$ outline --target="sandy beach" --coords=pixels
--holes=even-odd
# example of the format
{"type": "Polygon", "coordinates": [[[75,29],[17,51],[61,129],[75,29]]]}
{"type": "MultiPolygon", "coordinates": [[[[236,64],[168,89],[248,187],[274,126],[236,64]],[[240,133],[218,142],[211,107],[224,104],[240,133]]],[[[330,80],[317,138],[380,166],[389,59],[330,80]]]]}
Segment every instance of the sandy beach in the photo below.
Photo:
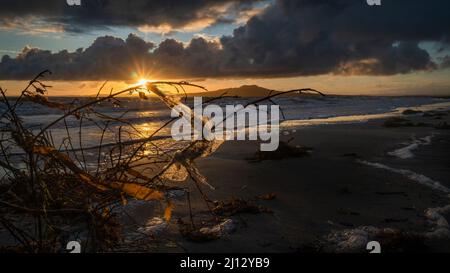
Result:
{"type": "MultiPolygon", "coordinates": [[[[153,243],[158,246],[151,251],[172,252],[335,252],[362,252],[361,246],[345,248],[347,243],[360,240],[361,227],[367,240],[371,239],[367,229],[381,229],[390,233],[421,234],[428,238],[431,233],[442,227],[432,221],[426,210],[430,208],[442,208],[450,203],[448,188],[450,184],[450,160],[448,153],[450,146],[450,131],[434,128],[440,124],[449,123],[448,110],[441,110],[439,117],[420,113],[401,116],[411,122],[410,126],[384,127],[386,117],[363,122],[327,124],[292,128],[282,131],[281,140],[288,141],[291,146],[299,145],[313,148],[309,156],[253,162],[249,160],[259,148],[258,142],[249,141],[230,141],[225,143],[213,155],[197,160],[199,168],[216,190],[203,189],[211,200],[229,200],[233,198],[241,198],[268,209],[269,212],[255,213],[240,213],[230,216],[235,226],[230,233],[217,240],[199,243],[187,240],[180,235],[176,219],[190,219],[185,197],[176,202],[172,221],[153,243]],[[263,200],[254,197],[272,193],[271,200],[263,200]],[[169,242],[162,238],[170,238],[169,242]]],[[[415,251],[450,252],[450,246],[444,224],[443,235],[420,243],[401,242],[388,247],[387,251],[415,251]]],[[[161,207],[146,205],[138,205],[129,210],[135,224],[142,225],[161,207]]],[[[208,214],[207,206],[193,185],[191,191],[192,210],[196,219],[208,214]]],[[[450,215],[442,215],[447,220],[450,215]]]]}

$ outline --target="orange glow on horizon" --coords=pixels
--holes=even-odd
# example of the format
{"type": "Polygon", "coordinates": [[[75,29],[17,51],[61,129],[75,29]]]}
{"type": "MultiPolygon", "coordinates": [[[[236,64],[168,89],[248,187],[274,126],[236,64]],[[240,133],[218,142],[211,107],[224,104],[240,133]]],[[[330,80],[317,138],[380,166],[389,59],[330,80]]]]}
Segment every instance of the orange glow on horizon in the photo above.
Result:
{"type": "MultiPolygon", "coordinates": [[[[212,91],[227,88],[235,88],[244,85],[257,85],[269,89],[283,91],[303,87],[310,87],[328,94],[347,95],[423,95],[450,96],[450,79],[448,76],[448,70],[416,73],[387,76],[379,76],[325,75],[302,77],[256,79],[248,78],[232,78],[216,79],[212,78],[200,79],[196,81],[189,81],[203,86],[212,91]]],[[[44,82],[53,87],[48,90],[47,96],[95,96],[98,92],[100,87],[104,84],[104,80],[80,80],[76,81],[64,80],[50,80],[44,82]]],[[[108,81],[107,85],[102,89],[102,94],[108,94],[112,90],[116,91],[128,88],[133,85],[138,86],[150,82],[159,81],[163,79],[169,81],[179,81],[179,79],[167,79],[154,73],[137,73],[129,80],[114,80],[108,81]]],[[[0,86],[7,91],[7,96],[18,96],[28,83],[26,80],[0,80],[0,86]]],[[[187,93],[199,91],[186,88],[187,93]]]]}

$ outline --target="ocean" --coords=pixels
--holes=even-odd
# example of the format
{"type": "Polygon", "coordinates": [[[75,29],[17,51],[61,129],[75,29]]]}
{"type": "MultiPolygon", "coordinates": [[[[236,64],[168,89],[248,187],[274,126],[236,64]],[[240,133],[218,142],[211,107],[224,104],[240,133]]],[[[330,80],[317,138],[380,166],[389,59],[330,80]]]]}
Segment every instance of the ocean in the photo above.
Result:
{"type": "MultiPolygon", "coordinates": [[[[103,133],[103,143],[114,142],[117,137],[116,133],[120,127],[124,131],[134,126],[133,133],[124,135],[122,140],[149,136],[163,124],[170,119],[170,111],[162,102],[155,98],[148,100],[142,100],[138,98],[126,97],[119,99],[119,103],[105,102],[100,103],[93,108],[100,113],[115,118],[120,118],[121,122],[114,120],[106,120],[93,114],[86,115],[81,120],[74,117],[68,117],[65,122],[61,121],[49,128],[56,144],[61,143],[67,136],[67,130],[73,138],[81,138],[81,142],[78,140],[73,142],[73,146],[94,146],[99,144],[99,138],[103,133]],[[107,121],[109,128],[106,133],[102,132],[107,121]]],[[[281,126],[300,126],[336,122],[362,121],[367,118],[380,116],[398,111],[402,109],[434,105],[445,108],[450,106],[450,99],[429,97],[387,97],[365,96],[327,96],[325,97],[309,97],[305,98],[293,97],[276,98],[272,101],[279,105],[281,110],[281,126]]],[[[22,120],[25,127],[37,132],[61,116],[63,111],[51,108],[27,101],[17,107],[17,114],[22,120]]],[[[211,102],[222,106],[240,104],[244,105],[254,99],[248,98],[224,98],[219,101],[211,102]]],[[[53,97],[49,100],[65,103],[79,103],[93,98],[53,97]]],[[[170,125],[159,132],[158,136],[170,136],[170,125]]],[[[188,106],[193,107],[193,99],[189,99],[185,102],[188,106]]]]}
{"type": "MultiPolygon", "coordinates": [[[[63,115],[64,111],[48,107],[29,101],[24,101],[16,107],[16,113],[22,121],[24,127],[32,131],[35,136],[45,127],[46,138],[52,141],[52,145],[62,151],[67,151],[72,157],[76,158],[80,166],[93,171],[101,165],[106,166],[108,160],[126,157],[128,152],[117,148],[117,143],[132,142],[150,137],[158,139],[150,143],[146,142],[140,154],[147,158],[157,158],[162,153],[173,151],[186,147],[186,141],[174,141],[171,136],[171,125],[163,127],[171,118],[171,111],[164,103],[157,98],[152,98],[145,100],[134,97],[123,97],[116,100],[100,102],[91,109],[85,109],[81,117],[70,116],[56,123],[53,122],[63,115]]],[[[290,130],[305,126],[323,125],[333,123],[363,122],[375,118],[399,115],[406,109],[426,110],[439,109],[450,109],[450,99],[430,97],[388,97],[366,96],[327,96],[323,97],[278,97],[265,104],[276,103],[280,108],[280,134],[288,134],[290,130]]],[[[14,144],[10,145],[3,143],[8,146],[7,156],[9,161],[19,168],[26,168],[22,161],[23,150],[14,144]]],[[[213,101],[223,109],[228,105],[245,105],[257,99],[228,97],[213,101]]],[[[51,101],[67,104],[79,105],[92,100],[92,97],[50,97],[51,101]]],[[[194,100],[190,98],[183,102],[193,109],[194,100]]],[[[3,133],[2,140],[9,139],[8,133],[3,133]]],[[[6,110],[5,105],[1,104],[0,108],[2,112],[6,110]]],[[[2,127],[8,126],[2,119],[2,127]]],[[[249,130],[255,129],[250,123],[249,130]]],[[[204,97],[203,102],[208,101],[204,97]]],[[[401,150],[403,156],[405,151],[401,150]]]]}

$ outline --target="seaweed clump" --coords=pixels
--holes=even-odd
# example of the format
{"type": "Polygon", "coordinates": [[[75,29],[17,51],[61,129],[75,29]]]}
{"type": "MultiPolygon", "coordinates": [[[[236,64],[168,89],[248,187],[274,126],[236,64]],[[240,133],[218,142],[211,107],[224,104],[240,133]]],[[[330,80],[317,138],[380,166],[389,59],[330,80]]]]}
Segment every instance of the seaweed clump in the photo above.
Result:
{"type": "Polygon", "coordinates": [[[64,252],[68,241],[80,241],[83,252],[103,252],[119,248],[123,242],[123,227],[120,221],[121,208],[129,202],[135,200],[146,202],[158,202],[165,206],[164,217],[166,221],[170,220],[173,205],[169,197],[171,191],[179,188],[167,184],[165,176],[169,167],[176,163],[184,166],[186,174],[184,180],[190,177],[196,183],[206,183],[206,179],[198,171],[192,161],[199,156],[206,156],[212,152],[212,143],[203,141],[188,143],[190,148],[179,148],[169,153],[158,141],[157,133],[174,120],[169,120],[149,135],[145,135],[125,119],[126,112],[119,116],[109,116],[97,110],[97,106],[108,104],[112,106],[120,105],[119,95],[138,92],[141,99],[147,99],[146,94],[153,93],[171,109],[178,101],[172,96],[167,95],[160,90],[159,85],[180,86],[192,84],[184,82],[159,82],[146,85],[138,85],[101,97],[99,95],[103,85],[96,96],[86,101],[75,100],[71,103],[51,102],[46,96],[49,86],[43,83],[41,79],[51,72],[44,71],[31,80],[18,98],[8,97],[6,91],[0,88],[0,164],[2,176],[0,182],[0,232],[3,239],[0,251],[37,253],[44,252],[64,252]],[[24,123],[18,112],[22,108],[30,107],[30,103],[61,111],[61,115],[53,121],[39,128],[34,128],[24,123]],[[99,129],[99,145],[94,147],[83,147],[83,124],[89,122],[99,129]],[[55,140],[52,128],[58,124],[67,135],[61,140],[55,140]],[[108,135],[113,141],[109,143],[104,143],[108,135]],[[69,125],[73,121],[80,123],[74,127],[69,125]]]}

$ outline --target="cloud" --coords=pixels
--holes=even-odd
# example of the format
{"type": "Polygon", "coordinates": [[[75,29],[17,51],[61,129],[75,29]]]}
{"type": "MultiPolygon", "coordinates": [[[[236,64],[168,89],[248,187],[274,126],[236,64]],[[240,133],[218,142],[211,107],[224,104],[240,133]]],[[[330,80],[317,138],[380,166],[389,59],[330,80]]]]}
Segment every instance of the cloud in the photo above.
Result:
{"type": "MultiPolygon", "coordinates": [[[[55,53],[28,47],[15,58],[3,57],[0,66],[0,78],[28,78],[41,70],[48,68],[54,71],[54,78],[65,79],[129,79],[134,70],[151,71],[166,78],[217,77],[273,77],[330,74],[359,75],[390,75],[437,69],[442,66],[434,63],[428,51],[420,46],[421,42],[430,41],[448,45],[450,34],[450,17],[446,15],[450,7],[450,1],[399,0],[393,1],[384,1],[381,7],[368,6],[363,0],[278,0],[263,10],[256,13],[243,25],[235,29],[232,35],[214,39],[198,36],[185,45],[173,39],[164,40],[157,46],[131,34],[126,40],[109,36],[97,38],[89,48],[72,52],[63,51],[55,53]]],[[[214,1],[224,6],[211,6],[204,1],[202,5],[196,5],[198,1],[192,1],[191,9],[186,5],[184,12],[191,11],[216,9],[216,14],[227,11],[234,5],[244,6],[251,11],[250,1],[214,1]]],[[[179,17],[165,20],[169,28],[186,26],[200,18],[184,16],[182,4],[176,11],[179,17]]],[[[167,16],[166,4],[154,5],[156,14],[167,16]]],[[[142,23],[137,12],[136,18],[127,20],[142,23]]],[[[100,15],[98,21],[104,21],[106,17],[100,15]]],[[[155,22],[164,22],[156,17],[155,22]]]]}
{"type": "Polygon", "coordinates": [[[12,31],[16,31],[19,35],[40,35],[48,33],[61,33],[65,32],[64,27],[58,24],[49,24],[48,22],[40,20],[30,18],[24,19],[20,19],[17,18],[9,20],[0,19],[0,30],[12,31]]]}
{"type": "Polygon", "coordinates": [[[65,50],[56,53],[27,46],[14,58],[4,55],[0,63],[0,79],[27,79],[32,75],[47,69],[53,72],[52,79],[81,80],[114,79],[128,80],[133,74],[140,78],[139,72],[156,71],[158,75],[166,77],[186,77],[193,75],[197,77],[217,75],[220,61],[220,44],[213,40],[208,41],[203,38],[194,38],[186,46],[182,43],[173,39],[166,39],[156,49],[154,44],[146,41],[131,33],[125,40],[110,36],[99,37],[87,49],[79,49],[74,52],[69,52],[65,50]]]}
{"type": "Polygon", "coordinates": [[[266,3],[265,5],[257,7],[253,7],[246,9],[239,10],[236,16],[236,18],[235,22],[238,24],[245,24],[249,19],[262,13],[266,8],[270,6],[270,4],[266,3]]]}
{"type": "Polygon", "coordinates": [[[366,1],[348,0],[327,1],[323,0],[280,0],[259,15],[251,18],[246,25],[235,29],[232,36],[222,38],[224,60],[223,66],[237,75],[260,75],[271,76],[294,75],[312,75],[330,73],[338,73],[387,75],[432,69],[435,65],[427,51],[419,47],[420,41],[439,41],[448,42],[450,19],[445,13],[450,7],[450,3],[445,1],[384,1],[381,7],[367,6],[366,1]]]}
{"type": "Polygon", "coordinates": [[[115,0],[81,0],[81,6],[68,6],[65,0],[49,0],[39,1],[17,0],[1,0],[0,25],[8,25],[19,20],[25,20],[31,27],[35,22],[44,21],[51,25],[57,26],[71,32],[83,32],[98,28],[105,28],[113,26],[124,26],[137,27],[145,31],[159,32],[182,31],[195,31],[223,21],[224,16],[248,9],[262,0],[217,0],[213,1],[201,0],[135,0],[131,1],[115,0]]]}
{"type": "Polygon", "coordinates": [[[174,27],[166,23],[155,26],[151,25],[147,25],[139,26],[138,29],[141,32],[147,33],[147,32],[167,35],[176,32],[193,32],[202,30],[216,23],[218,21],[213,18],[202,18],[204,19],[199,19],[195,21],[192,21],[180,27],[174,27]]]}
{"type": "Polygon", "coordinates": [[[146,42],[135,35],[130,34],[126,40],[109,36],[100,37],[95,40],[91,46],[84,50],[80,48],[74,52],[68,52],[66,49],[56,53],[27,46],[22,51],[16,58],[11,58],[7,55],[3,56],[0,65],[0,74],[2,74],[2,78],[25,79],[39,71],[47,69],[51,70],[54,74],[54,79],[100,79],[104,78],[109,79],[122,79],[128,76],[123,74],[127,72],[131,61],[136,60],[148,61],[145,58],[150,50],[155,47],[153,43],[146,42]]]}

